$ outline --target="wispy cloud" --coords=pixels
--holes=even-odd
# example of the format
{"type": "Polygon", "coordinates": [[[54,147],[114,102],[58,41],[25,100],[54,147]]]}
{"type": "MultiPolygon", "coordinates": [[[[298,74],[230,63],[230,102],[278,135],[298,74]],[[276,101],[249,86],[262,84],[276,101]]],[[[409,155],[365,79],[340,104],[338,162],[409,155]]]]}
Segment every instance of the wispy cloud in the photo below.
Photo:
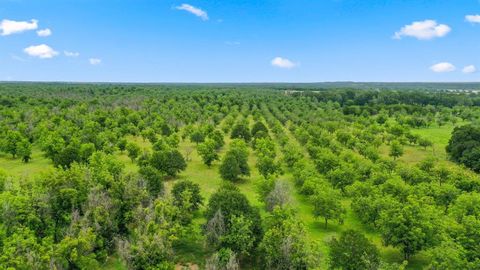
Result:
{"type": "Polygon", "coordinates": [[[399,31],[394,34],[393,38],[400,39],[405,36],[408,37],[412,37],[416,38],[420,40],[429,40],[434,38],[443,37],[447,35],[451,30],[450,26],[443,24],[439,24],[434,20],[425,20],[423,21],[417,21],[403,27],[399,31]]]}
{"type": "Polygon", "coordinates": [[[47,29],[43,29],[39,30],[36,32],[38,36],[42,37],[46,37],[52,35],[52,31],[50,29],[46,28],[47,29]]]}
{"type": "Polygon", "coordinates": [[[480,15],[466,15],[465,18],[466,21],[473,23],[480,23],[480,15]]]}
{"type": "Polygon", "coordinates": [[[276,58],[272,59],[271,64],[273,66],[281,68],[290,69],[298,66],[298,63],[295,63],[288,59],[280,57],[274,57],[276,58]]]}
{"type": "Polygon", "coordinates": [[[101,64],[102,60],[98,58],[90,58],[89,61],[90,64],[93,65],[97,65],[101,64]]]}
{"type": "Polygon", "coordinates": [[[64,51],[64,55],[68,57],[78,57],[80,55],[79,52],[64,51]]]}
{"type": "Polygon", "coordinates": [[[177,10],[183,10],[195,15],[195,16],[199,17],[203,20],[205,21],[209,19],[207,12],[201,9],[188,4],[183,4],[181,5],[176,7],[177,10]]]}
{"type": "Polygon", "coordinates": [[[60,54],[49,46],[44,44],[40,44],[42,45],[38,45],[30,46],[24,49],[24,52],[29,55],[33,57],[37,57],[43,59],[52,58],[60,54]]]}
{"type": "Polygon", "coordinates": [[[0,35],[5,36],[20,33],[31,30],[34,30],[38,28],[38,20],[33,19],[29,22],[30,21],[16,21],[5,19],[0,22],[0,29],[1,31],[0,35]]]}
{"type": "Polygon", "coordinates": [[[451,72],[456,70],[456,67],[452,64],[448,62],[440,62],[442,63],[438,63],[431,66],[430,69],[434,72],[438,73],[442,73],[451,72]]]}

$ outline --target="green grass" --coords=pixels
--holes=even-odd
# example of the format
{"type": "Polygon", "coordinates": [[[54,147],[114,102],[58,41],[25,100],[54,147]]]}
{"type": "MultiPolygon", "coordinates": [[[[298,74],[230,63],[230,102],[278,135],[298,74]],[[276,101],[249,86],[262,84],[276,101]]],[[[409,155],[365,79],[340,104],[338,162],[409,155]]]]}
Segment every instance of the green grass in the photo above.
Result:
{"type": "MultiPolygon", "coordinates": [[[[432,141],[433,146],[425,149],[421,147],[417,146],[409,146],[411,145],[404,146],[404,154],[397,160],[401,162],[414,165],[429,157],[435,157],[439,163],[446,164],[450,166],[457,166],[448,160],[445,148],[447,145],[451,136],[451,134],[455,126],[451,124],[441,126],[437,126],[437,125],[425,128],[416,129],[412,129],[413,134],[419,135],[432,141]]],[[[382,145],[379,149],[380,154],[384,157],[388,157],[389,151],[389,145],[382,145]]]]}
{"type": "Polygon", "coordinates": [[[453,130],[455,126],[451,124],[441,126],[434,126],[426,128],[417,129],[413,129],[411,133],[416,134],[428,139],[433,142],[433,147],[432,151],[436,157],[440,158],[445,160],[447,157],[445,149],[450,139],[453,130]]]}
{"type": "Polygon", "coordinates": [[[27,178],[32,177],[40,173],[53,169],[53,165],[51,161],[45,157],[44,157],[42,152],[38,148],[34,147],[32,150],[32,159],[27,163],[22,162],[21,158],[12,158],[12,156],[4,153],[0,153],[0,169],[4,170],[7,174],[16,177],[20,177],[27,178]]]}

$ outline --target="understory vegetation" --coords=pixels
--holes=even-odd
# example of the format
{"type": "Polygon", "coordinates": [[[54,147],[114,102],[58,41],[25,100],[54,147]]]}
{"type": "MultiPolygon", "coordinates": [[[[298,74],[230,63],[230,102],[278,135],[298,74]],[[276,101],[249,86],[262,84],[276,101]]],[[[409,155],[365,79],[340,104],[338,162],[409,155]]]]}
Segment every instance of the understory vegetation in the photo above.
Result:
{"type": "Polygon", "coordinates": [[[287,89],[277,86],[52,84],[42,83],[0,83],[0,269],[304,269],[436,269],[480,269],[480,163],[480,96],[474,93],[427,90],[309,89],[287,89]]]}

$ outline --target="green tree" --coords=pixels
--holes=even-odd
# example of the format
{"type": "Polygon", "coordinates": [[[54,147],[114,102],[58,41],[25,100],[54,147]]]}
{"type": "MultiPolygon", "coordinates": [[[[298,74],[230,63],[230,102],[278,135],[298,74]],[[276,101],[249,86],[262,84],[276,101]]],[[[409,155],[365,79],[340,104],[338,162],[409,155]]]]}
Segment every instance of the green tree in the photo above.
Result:
{"type": "Polygon", "coordinates": [[[243,257],[249,256],[253,250],[256,241],[255,236],[253,231],[253,227],[252,220],[241,215],[240,216],[232,215],[229,222],[229,228],[227,232],[221,237],[221,246],[228,248],[243,257]]]}
{"type": "Polygon", "coordinates": [[[251,137],[251,134],[247,124],[245,121],[241,121],[234,125],[231,132],[231,138],[234,139],[242,139],[246,142],[250,141],[251,137]]]}
{"type": "Polygon", "coordinates": [[[96,150],[95,145],[92,143],[83,143],[85,144],[81,144],[79,151],[80,158],[82,162],[87,163],[90,157],[96,150]]]}
{"type": "Polygon", "coordinates": [[[16,151],[18,156],[22,159],[23,162],[27,163],[30,161],[32,153],[32,148],[31,144],[28,140],[28,139],[25,138],[18,142],[16,151]]]}
{"type": "Polygon", "coordinates": [[[223,147],[225,143],[224,141],[224,137],[223,133],[219,130],[215,130],[213,131],[207,135],[207,137],[215,142],[215,149],[218,150],[223,147]]]}
{"type": "Polygon", "coordinates": [[[351,205],[352,209],[363,223],[371,225],[375,228],[377,228],[378,222],[381,216],[382,212],[390,207],[399,203],[394,199],[390,196],[387,196],[375,194],[371,194],[370,196],[360,196],[354,197],[351,205]]]}
{"type": "Polygon", "coordinates": [[[146,183],[146,188],[151,197],[155,198],[156,197],[162,194],[164,190],[164,180],[165,174],[156,169],[152,166],[150,165],[146,165],[148,166],[140,166],[139,171],[139,173],[145,181],[146,183]]]}
{"type": "MultiPolygon", "coordinates": [[[[480,261],[480,253],[478,252],[480,249],[480,220],[474,216],[468,215],[462,219],[462,221],[455,232],[454,235],[456,242],[461,245],[465,253],[465,257],[468,261],[478,265],[480,261]]],[[[472,267],[473,270],[479,267],[472,267]]]]}
{"type": "Polygon", "coordinates": [[[465,258],[463,247],[449,240],[446,240],[436,247],[430,250],[428,254],[430,258],[430,262],[426,268],[428,270],[439,270],[462,269],[469,269],[467,266],[467,262],[465,258]]]}
{"type": "Polygon", "coordinates": [[[0,240],[2,244],[0,247],[0,265],[5,269],[48,269],[52,255],[52,243],[47,239],[42,243],[41,239],[38,239],[33,231],[27,228],[18,227],[11,235],[5,236],[3,229],[5,228],[0,229],[0,240]]]}
{"type": "Polygon", "coordinates": [[[77,235],[67,236],[60,241],[55,247],[55,261],[58,268],[63,269],[100,269],[100,265],[96,257],[95,249],[97,248],[96,243],[96,235],[89,229],[84,230],[80,230],[77,235]]]}
{"type": "Polygon", "coordinates": [[[450,213],[457,221],[461,223],[466,216],[472,216],[480,220],[480,193],[473,192],[475,193],[466,193],[459,195],[452,206],[451,205],[450,213]]]}
{"type": "Polygon", "coordinates": [[[127,143],[126,148],[128,156],[132,161],[133,162],[139,155],[141,151],[140,147],[136,144],[132,142],[128,142],[130,143],[127,143]]]}
{"type": "Polygon", "coordinates": [[[349,230],[342,232],[342,233],[339,239],[333,238],[329,245],[330,246],[329,259],[330,269],[357,270],[363,270],[378,269],[380,262],[380,257],[379,252],[375,245],[370,242],[364,235],[357,231],[353,230],[349,230]]]}
{"type": "Polygon", "coordinates": [[[275,158],[276,153],[275,152],[275,144],[273,140],[269,138],[260,138],[255,141],[255,149],[257,153],[261,156],[272,157],[270,158],[275,158]]]}
{"type": "Polygon", "coordinates": [[[289,168],[293,168],[294,165],[302,159],[304,158],[304,156],[302,152],[292,145],[286,145],[283,152],[283,161],[286,165],[289,168]]]}
{"type": "Polygon", "coordinates": [[[53,161],[54,160],[56,155],[62,151],[65,147],[65,141],[58,133],[54,132],[51,132],[44,134],[41,139],[41,143],[42,149],[45,153],[48,158],[49,158],[53,161]]]}
{"type": "Polygon", "coordinates": [[[324,188],[316,193],[312,198],[313,206],[313,213],[315,217],[322,217],[325,222],[325,229],[328,225],[328,220],[337,220],[342,225],[346,211],[341,202],[341,196],[338,191],[328,188],[324,188]]]}
{"type": "Polygon", "coordinates": [[[232,181],[236,181],[242,176],[250,176],[250,169],[248,163],[248,150],[246,145],[244,141],[240,140],[234,140],[231,144],[229,151],[228,150],[223,159],[219,169],[221,177],[226,180],[232,181]]]}
{"type": "Polygon", "coordinates": [[[192,212],[198,210],[200,206],[203,202],[203,198],[200,193],[200,187],[199,185],[188,180],[183,180],[174,184],[172,189],[173,201],[174,205],[180,206],[185,203],[182,198],[182,194],[188,191],[191,195],[190,197],[188,210],[192,212]]]}
{"type": "Polygon", "coordinates": [[[4,139],[3,138],[2,146],[2,150],[7,153],[11,154],[13,158],[15,158],[17,154],[17,144],[22,140],[22,136],[20,132],[13,130],[8,130],[4,139]]]}
{"type": "Polygon", "coordinates": [[[207,225],[211,230],[207,234],[213,243],[220,237],[220,245],[222,248],[221,241],[221,237],[230,233],[232,228],[233,217],[240,217],[240,216],[249,221],[242,220],[242,224],[236,224],[241,227],[245,226],[245,222],[250,223],[249,227],[255,240],[254,241],[254,248],[257,244],[262,235],[261,220],[258,209],[252,207],[246,197],[232,184],[228,183],[223,185],[210,197],[205,214],[208,221],[207,225]]]}
{"type": "Polygon", "coordinates": [[[457,127],[453,130],[452,135],[446,148],[447,152],[453,161],[463,164],[469,168],[477,172],[480,172],[480,127],[473,125],[464,125],[466,126],[457,127]]]}
{"type": "Polygon", "coordinates": [[[451,204],[456,200],[460,193],[460,190],[455,187],[454,185],[450,184],[445,184],[441,185],[437,184],[431,184],[427,187],[434,193],[433,195],[436,203],[444,208],[444,212],[447,213],[451,204]]]}
{"type": "Polygon", "coordinates": [[[427,147],[429,147],[433,146],[433,142],[425,138],[421,138],[418,140],[418,144],[426,150],[427,147]]]}
{"type": "Polygon", "coordinates": [[[179,229],[178,220],[174,218],[178,215],[178,210],[167,201],[161,200],[157,200],[154,204],[135,212],[135,229],[128,240],[120,240],[118,246],[118,252],[127,265],[129,269],[149,269],[170,270],[174,269],[173,256],[173,240],[178,237],[179,229]]]}
{"type": "Polygon", "coordinates": [[[195,143],[198,144],[204,141],[205,140],[205,136],[204,135],[201,131],[202,130],[197,129],[196,130],[192,132],[190,136],[190,140],[195,143]]]}
{"type": "Polygon", "coordinates": [[[266,126],[261,121],[256,121],[252,127],[251,132],[252,137],[257,138],[259,137],[259,133],[262,134],[264,135],[262,136],[268,135],[268,130],[266,126]]]}
{"type": "Polygon", "coordinates": [[[261,156],[257,158],[257,163],[256,165],[261,175],[265,178],[267,178],[272,175],[276,175],[280,170],[280,166],[276,163],[274,159],[268,156],[261,156]]]}
{"type": "Polygon", "coordinates": [[[183,157],[179,151],[175,149],[171,150],[161,151],[154,151],[149,161],[150,165],[162,173],[169,177],[174,177],[180,172],[186,169],[187,165],[183,157]]]}
{"type": "Polygon", "coordinates": [[[157,139],[157,135],[153,129],[151,128],[147,128],[141,132],[141,136],[142,136],[144,140],[147,139],[153,144],[156,143],[157,139]]]}
{"type": "Polygon", "coordinates": [[[384,211],[381,216],[380,223],[380,228],[382,235],[385,244],[395,246],[400,248],[404,255],[404,259],[407,260],[414,254],[429,247],[431,247],[438,243],[444,233],[443,225],[440,221],[438,210],[427,204],[419,202],[412,198],[398,207],[392,207],[384,211]]]}
{"type": "Polygon", "coordinates": [[[264,269],[277,269],[281,270],[300,269],[314,269],[318,264],[318,253],[316,249],[308,240],[306,234],[304,225],[291,209],[275,208],[273,212],[266,217],[266,231],[260,244],[260,248],[264,269]]]}
{"type": "Polygon", "coordinates": [[[404,154],[404,150],[402,145],[397,141],[392,141],[390,146],[390,150],[389,154],[394,160],[398,158],[404,154]]]}
{"type": "Polygon", "coordinates": [[[64,168],[69,168],[73,162],[81,162],[80,151],[80,145],[77,141],[73,141],[54,156],[53,161],[53,162],[56,166],[64,168]]]}
{"type": "Polygon", "coordinates": [[[203,161],[205,165],[209,167],[211,166],[213,162],[219,159],[218,152],[217,154],[216,148],[217,150],[216,142],[211,139],[207,138],[204,142],[198,145],[197,150],[203,161]]]}
{"type": "Polygon", "coordinates": [[[119,139],[117,145],[120,151],[122,151],[122,152],[126,150],[126,145],[127,147],[128,142],[126,138],[123,137],[119,139]]]}
{"type": "Polygon", "coordinates": [[[340,188],[344,193],[347,186],[352,184],[359,178],[355,170],[352,166],[346,165],[345,165],[331,171],[327,174],[327,178],[330,182],[335,188],[340,188]]]}

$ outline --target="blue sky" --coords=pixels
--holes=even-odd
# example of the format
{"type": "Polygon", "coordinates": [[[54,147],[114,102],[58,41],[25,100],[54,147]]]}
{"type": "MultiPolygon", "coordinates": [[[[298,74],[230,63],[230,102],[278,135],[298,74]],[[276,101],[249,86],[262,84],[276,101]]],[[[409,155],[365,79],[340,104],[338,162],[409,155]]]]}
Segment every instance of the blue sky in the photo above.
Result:
{"type": "Polygon", "coordinates": [[[30,0],[0,0],[0,80],[140,82],[310,82],[333,81],[480,81],[480,27],[480,0],[475,0],[283,0],[252,1],[244,0],[179,1],[157,0],[30,0]]]}

